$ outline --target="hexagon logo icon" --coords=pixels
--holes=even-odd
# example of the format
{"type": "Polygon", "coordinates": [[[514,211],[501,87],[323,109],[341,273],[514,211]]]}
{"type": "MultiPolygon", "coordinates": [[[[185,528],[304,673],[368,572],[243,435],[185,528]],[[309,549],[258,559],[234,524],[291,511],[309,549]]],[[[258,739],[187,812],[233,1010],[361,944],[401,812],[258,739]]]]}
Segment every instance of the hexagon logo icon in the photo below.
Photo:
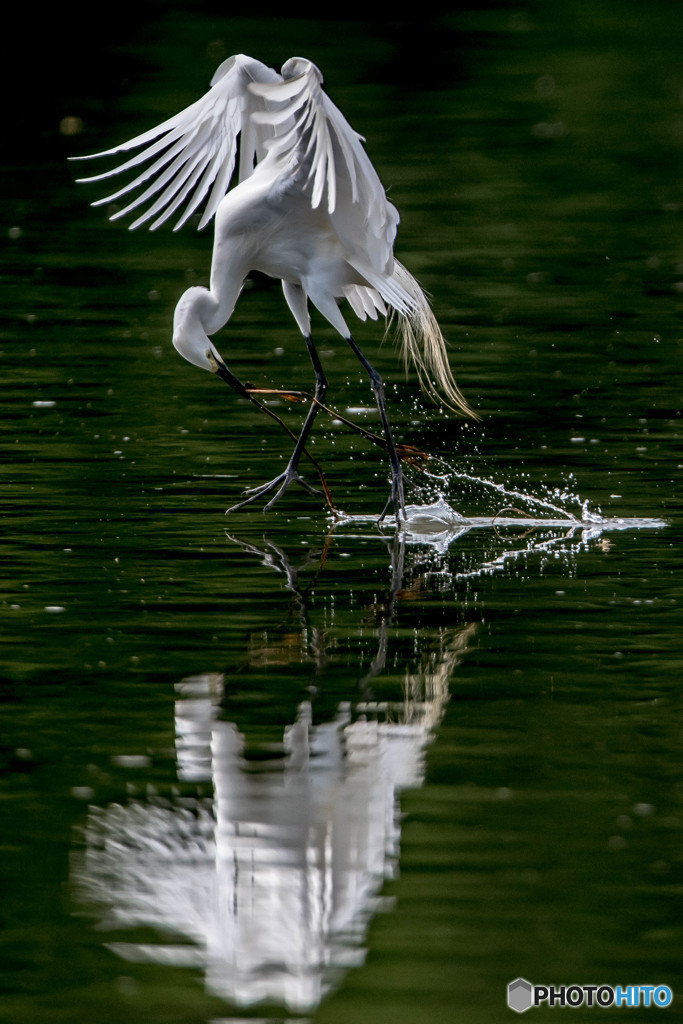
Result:
{"type": "Polygon", "coordinates": [[[519,978],[508,985],[507,1003],[509,1008],[519,1013],[526,1012],[533,1004],[533,986],[525,979],[519,978]]]}

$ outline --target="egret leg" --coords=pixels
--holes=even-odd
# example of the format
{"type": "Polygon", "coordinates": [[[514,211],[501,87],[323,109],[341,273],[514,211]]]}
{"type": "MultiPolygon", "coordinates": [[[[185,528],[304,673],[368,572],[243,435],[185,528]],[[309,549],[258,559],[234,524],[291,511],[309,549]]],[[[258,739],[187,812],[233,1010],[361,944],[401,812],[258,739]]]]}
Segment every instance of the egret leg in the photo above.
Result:
{"type": "MultiPolygon", "coordinates": [[[[316,461],[305,448],[305,442],[316,414],[311,417],[312,407],[303,428],[308,424],[308,430],[297,438],[278,415],[264,405],[253,396],[250,389],[237,378],[222,360],[218,361],[214,358],[215,367],[214,372],[241,396],[246,398],[282,426],[285,431],[296,441],[295,452],[297,456],[296,463],[300,460],[302,454],[306,455],[319,474],[325,497],[333,513],[336,513],[322,469],[316,461]]],[[[242,507],[258,497],[260,493],[265,493],[274,488],[269,485],[263,485],[263,487],[254,489],[254,496],[226,511],[233,511],[242,507]]],[[[296,472],[291,475],[285,486],[294,479],[312,493],[320,493],[305,481],[296,472]]],[[[327,386],[317,354],[313,348],[315,355],[316,376],[318,379],[318,371],[316,367],[320,367],[323,387],[322,396],[324,396],[327,386]]],[[[316,395],[320,383],[317,378],[316,395]]],[[[279,492],[270,504],[279,498],[279,492]]],[[[316,413],[319,406],[314,402],[316,413]]],[[[291,458],[288,469],[292,464],[291,458]]],[[[287,471],[281,477],[286,475],[287,471]]]]}
{"type": "Polygon", "coordinates": [[[227,511],[236,511],[255,501],[260,497],[273,491],[277,492],[264,507],[264,511],[269,510],[281,497],[292,482],[296,482],[314,494],[319,493],[302,478],[298,471],[298,465],[302,455],[305,451],[305,445],[327,391],[327,381],[316,349],[310,335],[306,335],[305,340],[316,378],[315,392],[305,420],[286,469],[271,481],[245,492],[250,496],[227,511]]]}
{"type": "Polygon", "coordinates": [[[386,404],[383,383],[381,376],[370,363],[360,349],[353,338],[349,335],[346,339],[355,354],[369,375],[372,389],[375,397],[381,420],[391,467],[392,481],[390,497],[379,519],[379,523],[384,519],[391,504],[393,504],[397,520],[401,518],[406,518],[402,467],[396,446],[394,442],[386,408],[386,404]]]}
{"type": "MultiPolygon", "coordinates": [[[[327,414],[337,421],[345,425],[361,436],[386,450],[388,446],[385,437],[378,435],[351,421],[336,410],[318,400],[319,409],[327,414]]],[[[316,401],[313,395],[309,392],[300,390],[276,388],[257,388],[249,387],[249,395],[277,395],[292,401],[316,401]]],[[[421,468],[421,462],[429,462],[431,455],[415,446],[394,442],[399,458],[411,465],[421,468]]]]}

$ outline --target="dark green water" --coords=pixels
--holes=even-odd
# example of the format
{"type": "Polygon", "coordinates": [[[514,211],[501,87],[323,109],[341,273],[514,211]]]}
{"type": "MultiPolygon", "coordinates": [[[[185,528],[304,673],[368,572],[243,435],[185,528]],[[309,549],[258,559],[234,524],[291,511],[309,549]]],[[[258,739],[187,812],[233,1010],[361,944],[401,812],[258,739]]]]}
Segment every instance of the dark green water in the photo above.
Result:
{"type": "MultiPolygon", "coordinates": [[[[180,1022],[307,1019],[317,1022],[486,1022],[505,1018],[507,983],[521,975],[536,984],[666,984],[683,1001],[680,539],[683,72],[679,16],[667,5],[606,2],[433,11],[425,22],[229,20],[209,6],[144,5],[101,41],[72,34],[59,19],[22,35],[37,71],[9,114],[13,142],[3,166],[1,363],[3,371],[2,691],[2,1019],[11,1022],[180,1022]],[[631,528],[499,527],[398,541],[390,524],[331,522],[320,500],[294,490],[266,517],[257,508],[224,518],[244,487],[272,478],[289,454],[289,439],[216,381],[180,360],[169,343],[173,306],[185,286],[207,281],[211,235],[129,232],[87,205],[102,193],[73,183],[66,156],[109,146],[161,121],[201,94],[218,60],[240,50],[277,65],[297,51],[320,63],[330,93],[359,131],[403,218],[396,252],[431,292],[460,385],[484,419],[465,425],[425,404],[374,325],[360,325],[356,337],[386,378],[396,434],[432,452],[434,478],[411,471],[411,502],[445,499],[466,516],[490,516],[530,494],[568,510],[632,519],[631,528]],[[81,135],[59,136],[60,120],[82,117],[81,135]]],[[[311,387],[307,355],[277,288],[259,279],[245,292],[218,345],[240,376],[267,386],[311,387]]],[[[350,514],[378,515],[387,497],[387,471],[379,451],[321,419],[314,442],[337,503],[350,514]]],[[[323,323],[316,323],[334,407],[372,406],[352,355],[323,323]]],[[[280,406],[289,423],[301,421],[297,407],[280,406]]],[[[571,1011],[535,1009],[534,1021],[571,1011]]],[[[628,1010],[639,1021],[660,1011],[628,1010]]]]}

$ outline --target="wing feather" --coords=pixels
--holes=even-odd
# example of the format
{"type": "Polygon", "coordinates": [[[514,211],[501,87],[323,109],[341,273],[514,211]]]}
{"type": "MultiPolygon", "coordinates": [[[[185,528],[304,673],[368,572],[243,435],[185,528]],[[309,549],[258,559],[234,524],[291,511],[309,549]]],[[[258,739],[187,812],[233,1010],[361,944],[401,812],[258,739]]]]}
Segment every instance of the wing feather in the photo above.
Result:
{"type": "Polygon", "coordinates": [[[131,224],[131,230],[157,216],[150,227],[154,229],[164,222],[192,195],[176,226],[180,227],[205,199],[207,203],[200,227],[210,220],[229,187],[235,166],[238,135],[246,125],[240,153],[240,178],[245,177],[253,171],[254,157],[261,158],[267,139],[274,133],[270,126],[251,128],[250,115],[257,100],[249,93],[248,86],[254,82],[276,83],[283,81],[277,72],[258,61],[243,55],[236,55],[223,63],[214,75],[209,91],[189,107],[155,127],[114,148],[76,159],[91,159],[110,156],[142,147],[142,151],[110,170],[79,181],[99,181],[148,164],[132,181],[94,205],[112,202],[150,182],[148,187],[123,209],[114,213],[111,219],[118,219],[160,194],[148,209],[131,224]]]}
{"type": "Polygon", "coordinates": [[[92,205],[112,203],[132,193],[134,198],[111,216],[115,220],[143,207],[141,214],[130,224],[131,229],[147,223],[154,230],[180,209],[176,230],[204,203],[199,228],[209,223],[230,186],[237,158],[237,140],[240,135],[238,180],[249,178],[257,162],[271,155],[288,174],[296,174],[314,209],[324,207],[353,266],[367,266],[374,274],[391,275],[393,271],[393,245],[399,219],[364,148],[362,136],[355,132],[323,90],[321,72],[311,61],[296,57],[286,62],[280,75],[257,60],[238,54],[222,63],[213,77],[209,91],[197,101],[159,125],[114,148],[81,159],[92,159],[140,150],[112,169],[80,180],[94,183],[129,171],[138,171],[125,185],[92,205]]]}
{"type": "Polygon", "coordinates": [[[343,115],[323,90],[321,72],[309,61],[295,56],[282,67],[282,83],[255,82],[249,86],[249,91],[264,101],[266,108],[253,114],[252,120],[262,126],[269,125],[275,134],[267,144],[268,152],[290,161],[293,168],[304,176],[304,186],[308,189],[312,207],[317,208],[325,203],[336,232],[349,255],[371,265],[375,272],[391,275],[393,268],[393,245],[399,220],[395,207],[388,200],[380,180],[363,146],[363,137],[353,130],[343,115]]]}

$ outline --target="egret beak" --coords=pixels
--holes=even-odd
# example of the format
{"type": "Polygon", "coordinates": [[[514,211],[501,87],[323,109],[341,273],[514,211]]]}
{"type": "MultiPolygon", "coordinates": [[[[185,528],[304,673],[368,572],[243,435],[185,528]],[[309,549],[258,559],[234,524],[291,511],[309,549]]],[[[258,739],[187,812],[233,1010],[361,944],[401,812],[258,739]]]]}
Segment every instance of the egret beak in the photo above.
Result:
{"type": "Polygon", "coordinates": [[[209,348],[206,354],[212,370],[215,374],[223,380],[240,395],[249,399],[261,408],[265,408],[260,403],[251,398],[246,387],[229,369],[218,353],[213,348],[209,348]]]}

